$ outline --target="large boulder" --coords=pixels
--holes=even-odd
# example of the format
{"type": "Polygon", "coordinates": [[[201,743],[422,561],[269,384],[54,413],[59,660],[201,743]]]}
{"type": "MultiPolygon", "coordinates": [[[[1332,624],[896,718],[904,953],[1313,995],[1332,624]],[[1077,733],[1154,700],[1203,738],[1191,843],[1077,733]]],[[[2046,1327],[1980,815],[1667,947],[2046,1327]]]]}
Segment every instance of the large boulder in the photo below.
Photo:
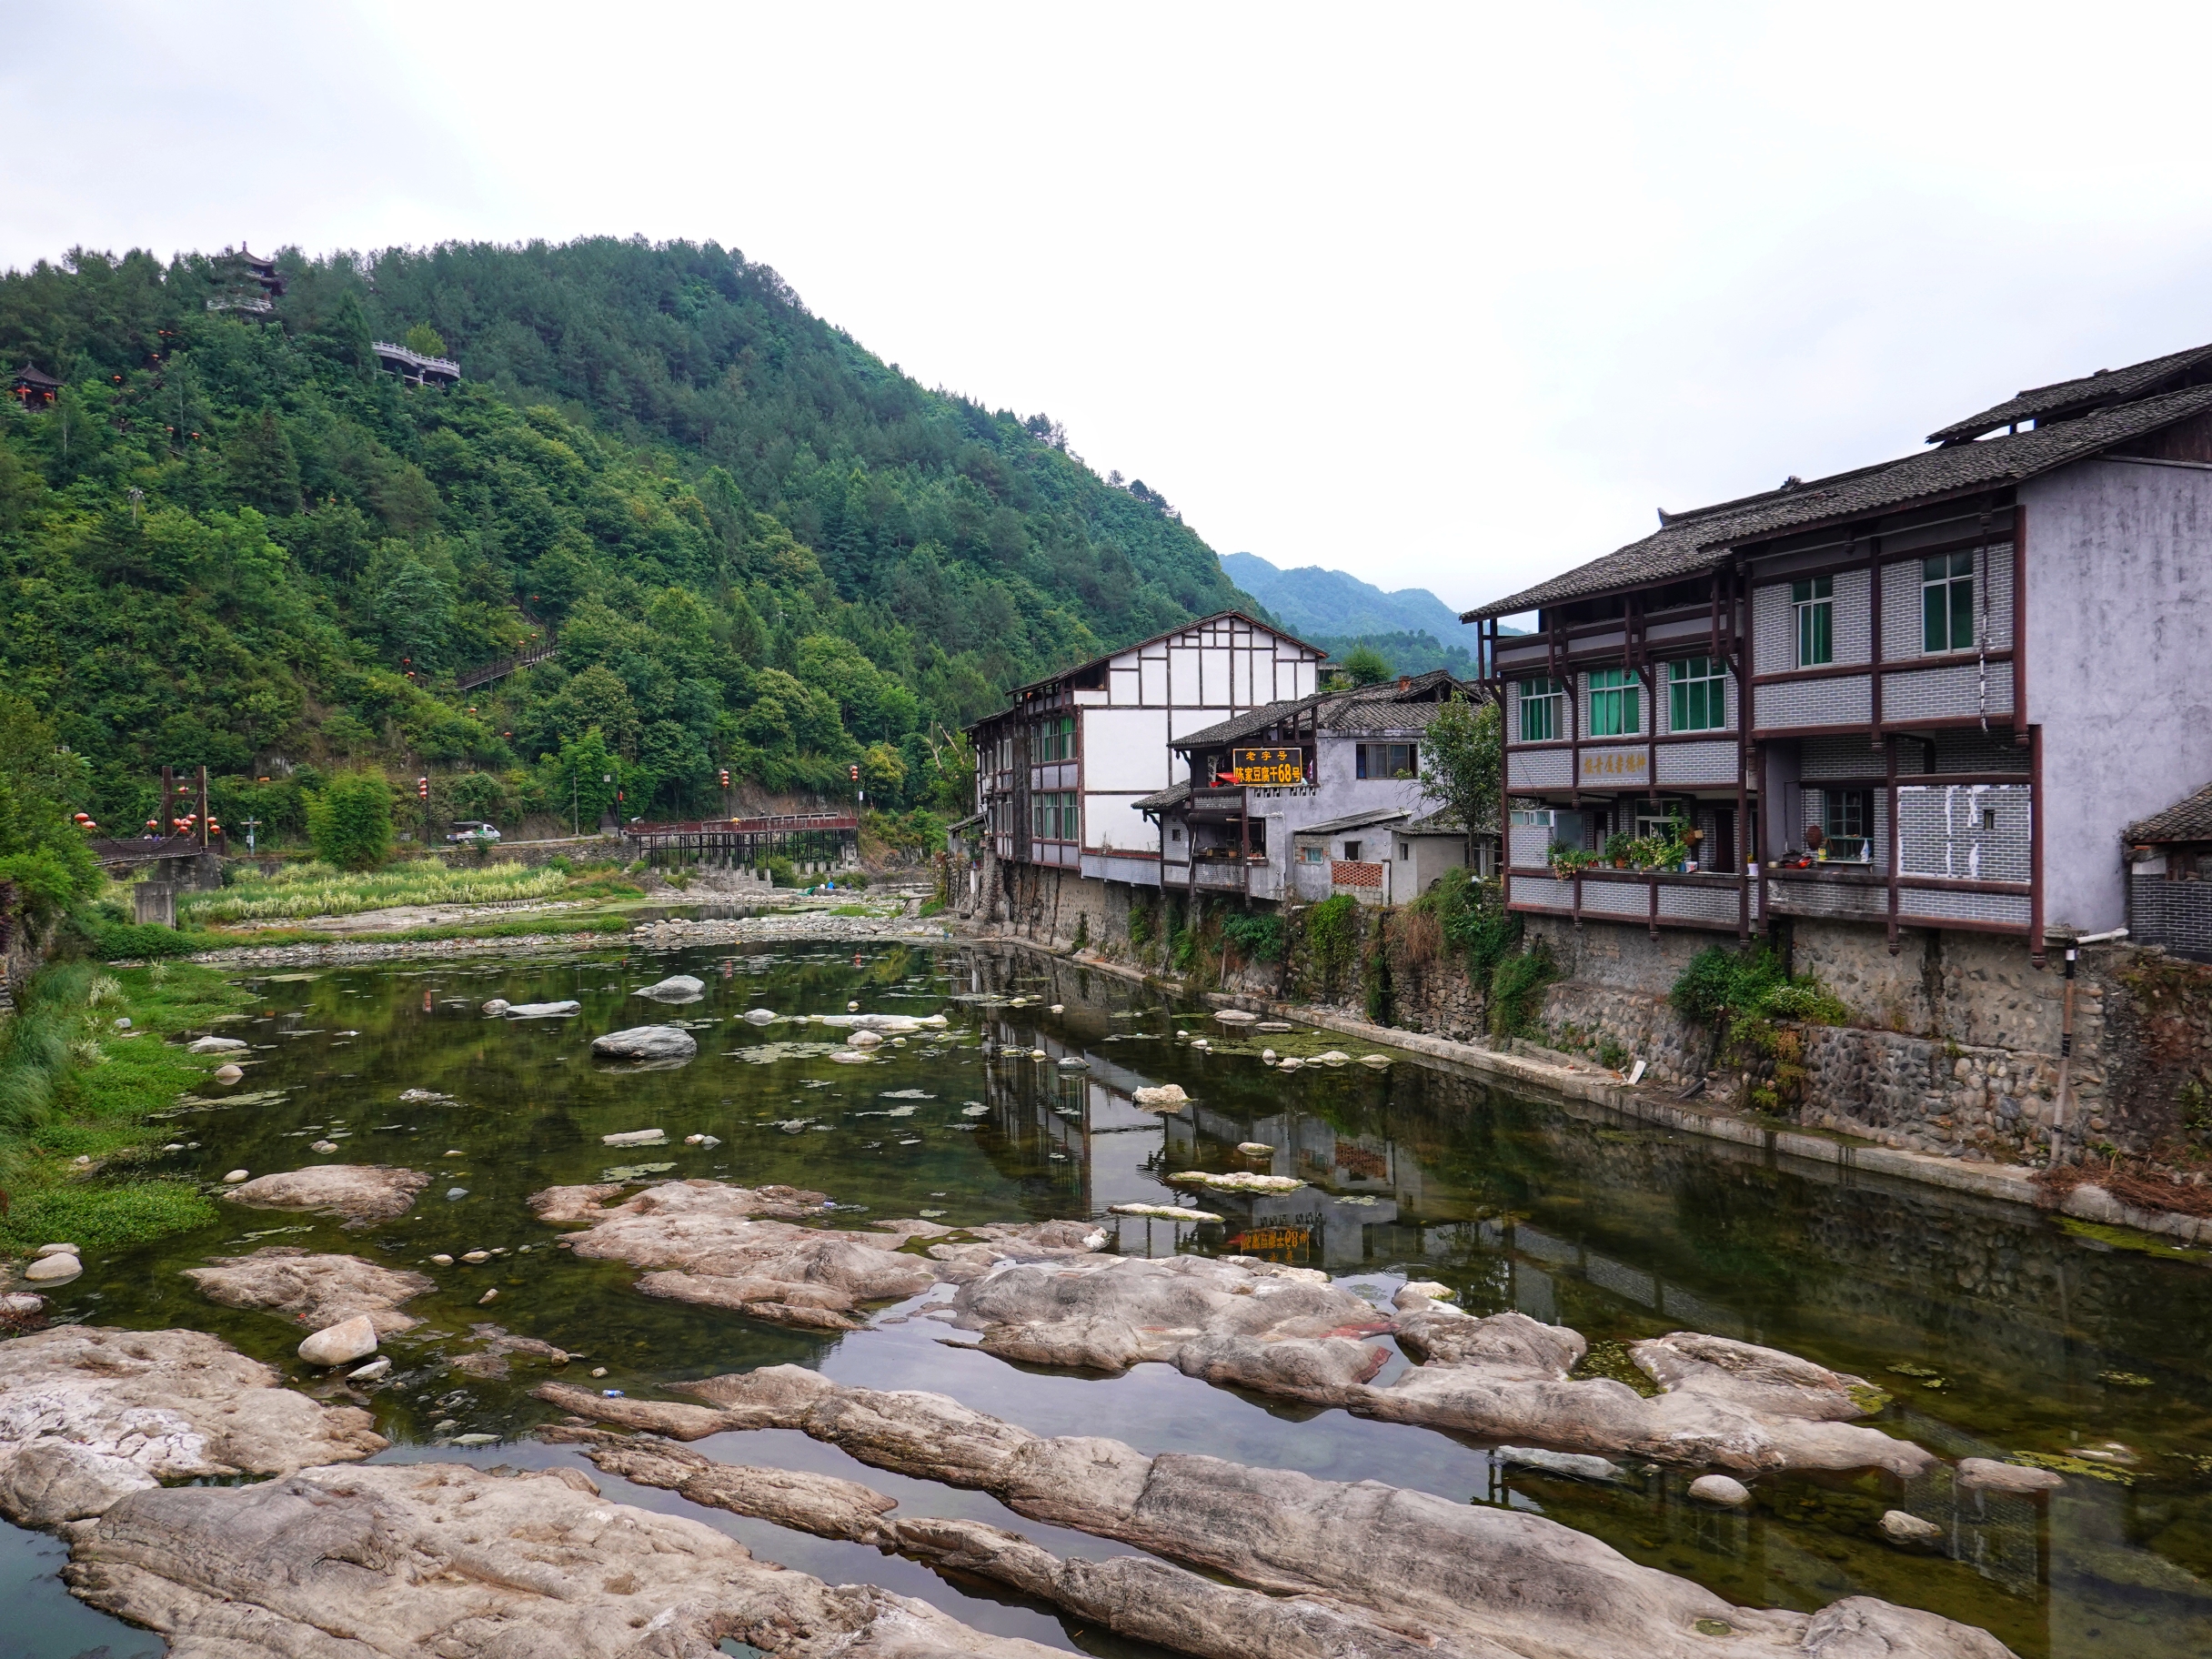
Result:
{"type": "Polygon", "coordinates": [[[398,1310],[401,1303],[436,1289],[435,1282],[421,1273],[387,1269],[349,1255],[311,1253],[297,1247],[269,1246],[245,1256],[215,1259],[210,1265],[184,1271],[206,1297],[225,1306],[283,1313],[317,1331],[365,1314],[379,1336],[407,1331],[420,1322],[398,1310]]]}
{"type": "Polygon", "coordinates": [[[657,1025],[635,1027],[594,1038],[590,1050],[596,1058],[630,1062],[679,1062],[689,1060],[697,1054],[697,1042],[689,1031],[678,1026],[657,1025]]]}
{"type": "MultiPolygon", "coordinates": [[[[1261,1605],[1173,1572],[1144,1581],[1179,1617],[1143,1624],[1142,1598],[1098,1593],[1082,1615],[1206,1659],[1271,1659],[1278,1652],[1350,1657],[1402,1652],[1388,1634],[1436,1655],[1561,1659],[1710,1659],[1722,1634],[1731,1654],[1836,1659],[2007,1659],[2007,1649],[1983,1632],[1871,1599],[1821,1628],[1802,1613],[1737,1607],[1689,1581],[1634,1563],[1600,1541],[1527,1511],[1474,1505],[1371,1481],[1344,1483],[1189,1453],[1149,1457],[1123,1443],[1089,1436],[1041,1437],[936,1394],[848,1387],[797,1366],[774,1366],[688,1385],[719,1412],[720,1430],[798,1429],[870,1465],[988,1493],[1025,1518],[1117,1540],[1217,1580],[1310,1603],[1309,1640],[1298,1641],[1261,1605]],[[1854,1645],[1878,1632],[1884,1646],[1854,1645]]],[[[683,1451],[629,1443],[608,1450],[603,1467],[722,1507],[947,1561],[1076,1608],[1055,1562],[1029,1543],[960,1535],[960,1523],[888,1519],[890,1505],[865,1488],[779,1474],[759,1484],[683,1451]]],[[[646,1406],[549,1383],[538,1395],[580,1416],[608,1418],[608,1408],[646,1406]]]]}
{"type": "Polygon", "coordinates": [[[1630,1453],[1682,1464],[1744,1470],[1880,1467],[1910,1478],[1935,1461],[1922,1447],[1848,1421],[1867,1413],[1853,1392],[1862,1382],[1775,1350],[1683,1332],[1637,1344],[1632,1353],[1661,1391],[1650,1399],[1617,1380],[1571,1376],[1587,1346],[1579,1333],[1509,1312],[1477,1320],[1441,1299],[1417,1295],[1390,1312],[1330,1283],[1325,1274],[1240,1257],[1102,1258],[1071,1263],[1014,1264],[963,1285],[955,1298],[956,1319],[990,1352],[1019,1362],[1116,1372],[1144,1362],[1164,1362],[1208,1382],[1515,1443],[1605,1456],[1630,1453]],[[1419,1363],[1383,1387],[1371,1385],[1389,1351],[1364,1339],[1389,1332],[1419,1363]]]}
{"type": "Polygon", "coordinates": [[[288,1473],[302,1467],[361,1459],[385,1448],[367,1413],[351,1407],[326,1407],[282,1386],[279,1373],[201,1332],[174,1330],[146,1332],[65,1325],[0,1342],[0,1513],[20,1524],[44,1525],[97,1513],[121,1493],[163,1481],[288,1473]]]}
{"type": "Polygon", "coordinates": [[[367,1314],[358,1314],[312,1333],[298,1345],[298,1356],[307,1363],[327,1367],[347,1364],[365,1359],[376,1351],[378,1342],[377,1327],[367,1314]]]}
{"type": "Polygon", "coordinates": [[[228,1200],[258,1208],[317,1212],[343,1216],[349,1227],[358,1228],[404,1214],[430,1178],[420,1171],[388,1166],[329,1164],[258,1177],[236,1185],[223,1195],[228,1200]]]}
{"type": "Polygon", "coordinates": [[[679,974],[669,977],[651,985],[641,988],[632,994],[670,1003],[696,1001],[703,996],[706,987],[704,981],[694,976],[679,974]]]}
{"type": "Polygon", "coordinates": [[[1080,1222],[999,1224],[972,1229],[962,1243],[932,1243],[924,1256],[901,1249],[910,1240],[946,1240],[950,1230],[925,1220],[885,1221],[861,1232],[795,1225],[835,1209],[822,1193],[779,1186],[749,1189],[704,1179],[654,1183],[609,1206],[604,1201],[625,1193],[618,1183],[544,1190],[529,1201],[542,1221],[586,1222],[590,1232],[569,1233],[567,1241],[579,1256],[623,1261],[647,1271],[637,1285],[646,1294],[719,1307],[779,1324],[833,1331],[854,1330],[861,1304],[913,1295],[940,1282],[975,1276],[994,1262],[1019,1255],[1055,1259],[1089,1253],[1106,1242],[1104,1232],[1080,1222]]]}
{"type": "Polygon", "coordinates": [[[922,1603],[865,1585],[836,1586],[756,1558],[740,1543],[700,1522],[607,1502],[578,1469],[560,1468],[496,1474],[457,1464],[321,1469],[250,1486],[135,1491],[71,1535],[71,1590],[98,1609],[161,1631],[182,1654],[236,1659],[399,1659],[403,1655],[709,1659],[726,1641],[749,1644],[788,1659],[1059,1658],[1034,1642],[985,1634],[922,1603]]]}

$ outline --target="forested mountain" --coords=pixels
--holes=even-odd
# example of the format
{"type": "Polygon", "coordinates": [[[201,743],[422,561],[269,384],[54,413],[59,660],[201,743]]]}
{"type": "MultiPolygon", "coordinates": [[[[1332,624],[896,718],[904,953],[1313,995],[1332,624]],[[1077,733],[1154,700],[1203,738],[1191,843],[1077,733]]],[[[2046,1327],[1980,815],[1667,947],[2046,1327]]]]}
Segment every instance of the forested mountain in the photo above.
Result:
{"type": "Polygon", "coordinates": [[[1106,483],[1069,453],[1057,426],[922,387],[807,310],[773,271],[716,246],[600,240],[279,259],[280,295],[232,257],[88,255],[0,277],[0,375],[25,367],[63,383],[0,405],[0,686],[25,695],[91,767],[94,814],[124,833],[146,817],[160,765],[214,767],[226,815],[296,823],[300,780],[349,763],[432,773],[441,806],[459,816],[601,807],[605,770],[621,773],[628,813],[709,809],[719,768],[770,789],[843,793],[855,763],[887,805],[929,799],[945,732],[1049,669],[1245,599],[1157,491],[1106,483]],[[472,692],[454,690],[455,673],[513,652],[558,628],[558,657],[472,692]],[[415,386],[379,367],[374,340],[459,361],[457,386],[415,386]]]}
{"type": "Polygon", "coordinates": [[[1444,668],[1463,678],[1477,678],[1473,630],[1460,624],[1457,614],[1426,588],[1387,591],[1347,573],[1314,566],[1282,569],[1253,553],[1223,554],[1220,562],[1230,579],[1273,613],[1291,631],[1342,659],[1362,645],[1380,652],[1400,673],[1420,673],[1444,668]]]}

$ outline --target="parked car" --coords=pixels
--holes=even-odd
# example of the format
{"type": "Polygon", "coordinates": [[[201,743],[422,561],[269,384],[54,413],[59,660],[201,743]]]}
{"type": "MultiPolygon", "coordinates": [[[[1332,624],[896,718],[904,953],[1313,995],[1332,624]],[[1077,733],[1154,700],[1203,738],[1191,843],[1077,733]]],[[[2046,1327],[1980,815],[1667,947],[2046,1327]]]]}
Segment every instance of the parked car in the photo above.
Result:
{"type": "Polygon", "coordinates": [[[474,820],[458,820],[454,823],[451,831],[445,837],[447,842],[457,844],[488,845],[501,840],[501,832],[491,823],[474,820]]]}

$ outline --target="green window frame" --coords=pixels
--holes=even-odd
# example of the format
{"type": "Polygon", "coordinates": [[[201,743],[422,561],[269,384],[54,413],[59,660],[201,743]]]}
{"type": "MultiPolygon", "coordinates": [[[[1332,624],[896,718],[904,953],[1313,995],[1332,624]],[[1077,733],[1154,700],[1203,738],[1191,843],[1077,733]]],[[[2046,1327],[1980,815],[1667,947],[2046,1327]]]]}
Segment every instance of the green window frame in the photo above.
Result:
{"type": "Polygon", "coordinates": [[[1670,702],[1670,729],[1674,732],[1720,729],[1727,725],[1724,664],[1718,659],[1703,657],[1672,661],[1668,666],[1670,702]]]}
{"type": "Polygon", "coordinates": [[[1967,551],[1924,558],[1922,580],[1924,652],[1937,653],[1972,649],[1975,644],[1974,590],[1975,554],[1967,551]]]}
{"type": "Polygon", "coordinates": [[[1039,726],[1039,759],[1041,763],[1051,763],[1075,758],[1075,718],[1070,714],[1045,718],[1039,726]]]}
{"type": "Polygon", "coordinates": [[[1589,677],[1589,709],[1588,733],[1592,738],[1638,735],[1642,729],[1640,699],[1641,682],[1633,671],[1622,669],[1591,670],[1589,677]]]}
{"type": "Polygon", "coordinates": [[[1561,737],[1561,714],[1564,693],[1560,681],[1548,678],[1538,678],[1519,681],[1519,740],[1524,743],[1553,741],[1561,737]]]}
{"type": "Polygon", "coordinates": [[[1791,583],[1796,632],[1795,667],[1804,668],[1831,664],[1834,648],[1833,577],[1821,577],[1791,583]]]}
{"type": "Polygon", "coordinates": [[[1074,791],[1045,791],[1032,796],[1032,835],[1037,840],[1080,840],[1079,795],[1074,791]]]}

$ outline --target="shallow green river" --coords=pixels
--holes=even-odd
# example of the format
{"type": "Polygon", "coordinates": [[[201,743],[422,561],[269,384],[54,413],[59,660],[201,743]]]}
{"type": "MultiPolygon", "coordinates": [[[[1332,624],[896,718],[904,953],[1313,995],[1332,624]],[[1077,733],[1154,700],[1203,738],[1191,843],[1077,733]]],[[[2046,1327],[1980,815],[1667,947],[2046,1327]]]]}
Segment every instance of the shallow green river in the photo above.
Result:
{"type": "MultiPolygon", "coordinates": [[[[408,1305],[425,1324],[386,1343],[398,1372],[370,1401],[394,1461],[441,1456],[516,1466],[581,1460],[520,1436],[551,1413],[528,1395],[547,1370],[527,1358],[498,1382],[446,1368],[483,1322],[578,1353],[561,1376],[633,1393],[757,1364],[796,1360],[856,1383],[936,1388],[1039,1432],[1091,1433],[1538,1511],[1740,1602],[1812,1608],[1862,1591],[1986,1626],[2025,1657],[2212,1653],[2212,1266],[2117,1251],[2024,1210],[1790,1164],[1500,1090],[1422,1061],[1279,1073],[1246,1052],[1192,1051],[1177,1028],[1233,1042],[1200,1010],[1175,1010],[1083,970],[962,950],[793,948],[777,952],[696,950],[326,970],[255,978],[256,1016],[221,1029],[256,1045],[242,1101],[186,1110],[164,1124],[176,1166],[208,1180],[318,1162],[309,1142],[335,1139],[339,1161],[409,1164],[434,1179],[406,1218],[366,1229],[226,1205],[220,1225],[92,1263],[56,1300],[64,1318],[132,1327],[196,1326],[297,1374],[288,1322],[205,1302],[179,1270],[272,1242],[344,1252],[433,1273],[441,1290],[408,1305]],[[901,1321],[832,1340],[635,1294],[629,1267],[573,1260],[525,1203],[543,1186],[669,1174],[809,1186],[852,1208],[840,1222],[942,1212],[945,1222],[1100,1216],[1124,1252],[1247,1251],[1386,1289],[1403,1276],[1443,1279],[1477,1314],[1513,1307],[1604,1342],[1693,1328],[1778,1346],[1866,1377],[1896,1396],[1884,1422],[1949,1458],[2030,1453],[2101,1461],[2112,1480],[2076,1476],[2046,1503],[1952,1497],[1942,1479],[1761,1478],[1752,1512],[1721,1514],[1689,1503],[1684,1473],[1607,1488],[1501,1466],[1479,1445],[1425,1430],[1247,1399],[1151,1365],[1117,1379],[1039,1374],[945,1342],[941,1323],[901,1321]],[[1283,1197],[1206,1197],[1225,1228],[1106,1217],[1111,1203],[1168,1201],[1165,1171],[1246,1166],[1232,1149],[1249,1140],[1273,1146],[1273,1169],[1311,1184],[1283,1197]],[[850,999],[876,1012],[949,1013],[952,1027],[852,1068],[820,1059],[824,1027],[746,1024],[743,1010],[840,1012],[850,999]],[[674,1017],[696,1022],[699,1056],[679,1070],[621,1073],[594,1067],[590,1035],[674,1017]],[[1875,1523],[1898,1506],[1946,1528],[1941,1553],[1905,1553],[1882,1542],[1875,1523]],[[477,1012],[488,998],[581,1000],[578,1018],[512,1024],[477,1012]],[[704,1000],[667,1011],[630,993],[678,970],[709,981],[704,1000]],[[1179,1081],[1195,1104],[1165,1120],[1131,1105],[1132,1089],[1179,1081]],[[1087,1057],[1082,1071],[993,1052],[1002,1043],[1087,1057]],[[603,1134],[659,1127],[668,1147],[608,1149],[603,1134]],[[504,1250],[481,1267],[429,1268],[432,1253],[504,1250]],[[433,1443],[482,1433],[503,1442],[467,1449],[433,1443]]],[[[1088,1653],[1140,1649],[868,1549],[789,1533],[595,1474],[611,1497],[692,1514],[794,1568],[924,1596],[977,1625],[1088,1653]]],[[[156,1654],[158,1640],[80,1608],[60,1589],[55,1541],[0,1526],[0,1659],[156,1654]]],[[[1094,1558],[1121,1547],[1025,1523],[990,1500],[867,1469],[796,1433],[752,1433],[699,1443],[710,1456],[846,1473],[927,1513],[977,1515],[1094,1558]]],[[[1359,1043],[1297,1036],[1261,1040],[1296,1052],[1359,1043]]]]}

